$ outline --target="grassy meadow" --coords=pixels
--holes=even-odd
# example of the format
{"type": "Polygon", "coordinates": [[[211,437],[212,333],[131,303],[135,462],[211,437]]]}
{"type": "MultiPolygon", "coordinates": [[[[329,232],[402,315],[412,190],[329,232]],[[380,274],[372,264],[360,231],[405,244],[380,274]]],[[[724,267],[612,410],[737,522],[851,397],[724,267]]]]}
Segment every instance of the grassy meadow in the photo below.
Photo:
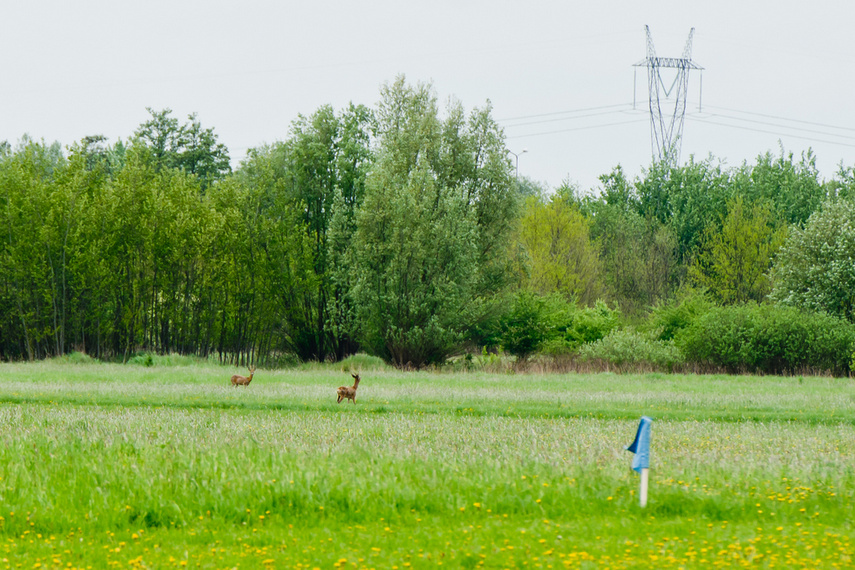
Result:
{"type": "Polygon", "coordinates": [[[791,567],[850,567],[855,549],[855,395],[853,380],[816,377],[572,374],[551,375],[403,372],[362,363],[272,371],[259,369],[250,387],[233,389],[228,378],[240,369],[207,364],[141,366],[57,361],[0,365],[0,568],[198,567],[203,568],[468,568],[791,567]],[[638,478],[623,447],[632,442],[641,414],[653,417],[649,505],[638,508],[638,478]],[[336,404],[335,388],[350,383],[349,365],[362,373],[356,404],[336,404]]]}

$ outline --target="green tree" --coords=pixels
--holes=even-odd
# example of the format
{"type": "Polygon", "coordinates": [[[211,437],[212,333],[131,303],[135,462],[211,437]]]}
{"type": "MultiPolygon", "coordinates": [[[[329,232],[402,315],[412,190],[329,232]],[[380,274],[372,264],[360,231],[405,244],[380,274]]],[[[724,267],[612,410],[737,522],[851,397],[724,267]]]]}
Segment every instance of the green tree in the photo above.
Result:
{"type": "Polygon", "coordinates": [[[724,210],[725,201],[730,191],[729,176],[712,158],[699,162],[691,158],[688,164],[677,168],[665,163],[654,163],[641,178],[629,181],[620,165],[600,178],[601,185],[598,198],[584,200],[583,211],[592,220],[591,235],[599,246],[603,283],[607,299],[618,305],[628,314],[632,315],[673,297],[685,275],[685,267],[699,243],[702,232],[711,219],[715,221],[724,210]]]}
{"type": "Polygon", "coordinates": [[[374,161],[374,154],[371,147],[375,128],[374,113],[366,107],[358,106],[349,109],[341,118],[340,130],[341,134],[340,152],[337,159],[337,167],[340,182],[336,185],[327,235],[327,257],[330,288],[326,327],[332,339],[336,358],[340,359],[356,351],[359,347],[357,339],[358,325],[356,310],[350,293],[354,286],[356,273],[355,242],[357,227],[356,218],[365,194],[366,176],[374,161]]]}
{"type": "Polygon", "coordinates": [[[810,150],[803,154],[797,163],[791,152],[786,156],[782,148],[779,156],[775,158],[768,152],[757,157],[754,165],[744,164],[733,176],[734,195],[743,196],[748,203],[763,201],[768,202],[773,217],[788,224],[803,225],[812,213],[817,210],[824,199],[826,191],[821,181],[815,164],[816,158],[810,150]]]}
{"type": "Polygon", "coordinates": [[[855,201],[847,199],[838,199],[825,202],[820,210],[812,215],[803,229],[795,228],[791,231],[776,260],[773,271],[773,288],[770,298],[780,303],[824,312],[855,322],[855,201]]]}
{"type": "Polygon", "coordinates": [[[504,349],[521,360],[525,360],[532,354],[540,350],[548,339],[556,334],[552,304],[551,299],[527,290],[520,290],[513,297],[509,304],[509,308],[498,318],[497,329],[497,338],[504,349]]]}
{"type": "Polygon", "coordinates": [[[672,167],[662,163],[654,164],[643,179],[636,182],[636,190],[639,196],[639,206],[638,213],[648,219],[670,227],[677,241],[677,258],[679,263],[687,264],[698,246],[704,231],[710,220],[720,220],[724,214],[727,201],[732,195],[731,175],[711,158],[697,162],[692,156],[688,163],[680,167],[672,167]]]}
{"type": "Polygon", "coordinates": [[[263,359],[272,353],[294,352],[288,340],[282,292],[293,284],[289,252],[298,251],[306,240],[305,234],[294,229],[299,227],[299,212],[278,198],[273,181],[277,175],[276,168],[268,161],[251,159],[238,172],[212,187],[208,195],[215,213],[212,245],[206,260],[210,266],[203,290],[205,303],[209,308],[203,313],[211,348],[219,353],[221,360],[243,365],[263,359]]]}
{"type": "Polygon", "coordinates": [[[514,200],[510,168],[500,131],[485,110],[475,110],[466,121],[461,104],[451,101],[444,120],[439,116],[435,95],[430,85],[409,86],[402,77],[382,88],[382,99],[377,110],[378,142],[377,161],[366,182],[365,198],[356,219],[353,295],[363,346],[399,365],[421,365],[441,361],[461,343],[492,284],[502,282],[514,200]]]}
{"type": "Polygon", "coordinates": [[[134,134],[135,141],[150,150],[157,168],[171,168],[180,169],[198,178],[201,188],[204,190],[231,171],[228,151],[211,128],[203,129],[195,114],[188,115],[188,122],[182,125],[177,118],[171,116],[171,108],[158,111],[148,108],[151,118],[140,125],[134,134]]]}
{"type": "Polygon", "coordinates": [[[624,202],[608,204],[596,204],[592,216],[591,235],[598,245],[605,298],[621,308],[627,314],[633,315],[670,297],[676,289],[678,282],[677,240],[671,227],[651,218],[645,218],[635,210],[627,208],[624,202]]]}
{"type": "Polygon", "coordinates": [[[611,206],[623,211],[628,211],[632,210],[640,212],[642,209],[640,201],[634,186],[627,179],[622,167],[619,165],[608,174],[599,176],[599,179],[602,186],[600,193],[601,201],[607,205],[611,206]]]}
{"type": "Polygon", "coordinates": [[[265,245],[262,255],[277,285],[274,292],[281,320],[281,332],[289,349],[303,359],[324,360],[331,356],[340,358],[355,350],[351,329],[336,319],[346,313],[343,286],[337,279],[346,268],[344,263],[352,232],[353,212],[362,199],[365,173],[371,162],[370,140],[371,114],[366,107],[351,106],[337,116],[330,106],[324,106],[309,117],[301,116],[293,123],[291,137],[282,143],[253,151],[235,176],[254,196],[252,209],[257,211],[256,230],[265,245]],[[331,245],[330,237],[337,214],[341,218],[343,237],[331,245]]]}
{"type": "Polygon", "coordinates": [[[0,249],[0,272],[3,276],[5,305],[11,309],[4,333],[5,351],[25,355],[30,359],[56,353],[57,316],[61,302],[57,296],[58,283],[57,279],[62,270],[58,265],[60,253],[57,248],[56,228],[49,224],[59,216],[58,209],[63,207],[65,203],[54,198],[54,175],[64,169],[66,164],[58,144],[48,145],[24,138],[16,150],[0,162],[0,191],[2,195],[3,240],[0,249]],[[17,348],[8,343],[7,339],[18,339],[17,348]]]}
{"type": "Polygon", "coordinates": [[[90,171],[95,171],[104,176],[112,176],[120,170],[124,164],[124,159],[127,148],[125,144],[120,140],[113,145],[107,145],[107,138],[102,135],[86,136],[70,148],[71,153],[81,155],[85,161],[86,169],[90,171]]]}
{"type": "Polygon", "coordinates": [[[723,221],[721,229],[710,225],[706,231],[696,259],[688,271],[695,283],[703,287],[720,302],[727,304],[763,300],[770,290],[769,273],[773,257],[781,245],[786,234],[786,226],[775,228],[769,207],[757,203],[748,212],[741,196],[728,203],[728,212],[723,221]]]}
{"type": "Polygon", "coordinates": [[[589,237],[590,222],[582,216],[577,207],[558,197],[547,200],[532,197],[528,199],[519,226],[518,238],[523,252],[527,260],[528,275],[524,286],[541,294],[559,293],[569,300],[576,300],[584,304],[590,304],[600,297],[600,263],[597,250],[589,237]]]}
{"type": "Polygon", "coordinates": [[[832,180],[828,181],[825,185],[826,192],[829,197],[837,197],[845,199],[851,199],[855,198],[855,166],[845,166],[841,164],[832,180]]]}

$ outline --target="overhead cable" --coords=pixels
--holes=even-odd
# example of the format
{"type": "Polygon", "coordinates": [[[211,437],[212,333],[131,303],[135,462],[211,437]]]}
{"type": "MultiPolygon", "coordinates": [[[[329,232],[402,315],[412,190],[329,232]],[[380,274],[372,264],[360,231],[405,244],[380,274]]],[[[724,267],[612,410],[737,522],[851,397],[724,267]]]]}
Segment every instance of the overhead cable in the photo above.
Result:
{"type": "MultiPolygon", "coordinates": [[[[766,134],[770,134],[783,137],[789,137],[827,144],[855,148],[855,144],[849,144],[844,142],[821,139],[777,131],[773,131],[742,126],[719,122],[692,115],[687,115],[690,120],[737,129],[766,134]]],[[[831,135],[835,137],[840,135],[831,135]]]]}
{"type": "Polygon", "coordinates": [[[647,118],[642,119],[636,119],[632,120],[601,124],[584,126],[550,131],[507,136],[508,139],[515,139],[554,134],[577,131],[594,129],[629,124],[633,123],[648,122],[647,118]]]}
{"type": "Polygon", "coordinates": [[[775,115],[746,111],[725,107],[721,107],[707,104],[705,107],[744,114],[751,115],[804,124],[855,132],[855,128],[829,124],[789,118],[775,115]]]}

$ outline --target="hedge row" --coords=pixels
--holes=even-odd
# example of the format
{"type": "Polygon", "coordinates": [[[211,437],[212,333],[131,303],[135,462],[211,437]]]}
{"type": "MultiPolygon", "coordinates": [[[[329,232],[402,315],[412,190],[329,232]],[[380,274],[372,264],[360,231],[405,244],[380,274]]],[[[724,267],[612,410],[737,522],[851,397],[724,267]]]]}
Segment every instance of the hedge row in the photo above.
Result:
{"type": "Polygon", "coordinates": [[[675,340],[687,361],[721,367],[733,372],[757,372],[774,374],[813,371],[829,372],[836,375],[847,375],[852,367],[853,348],[855,348],[855,327],[847,321],[821,313],[814,313],[787,306],[749,304],[713,308],[676,334],[675,340]]]}
{"type": "Polygon", "coordinates": [[[634,327],[621,326],[622,317],[617,309],[610,309],[601,303],[591,308],[579,309],[555,296],[541,297],[531,293],[521,293],[508,305],[493,337],[498,345],[523,361],[535,353],[547,356],[569,355],[583,362],[597,361],[618,367],[637,366],[666,370],[682,367],[693,369],[716,369],[739,373],[786,374],[810,372],[848,375],[855,366],[855,325],[844,319],[783,305],[750,303],[742,305],[716,306],[700,294],[690,295],[677,304],[658,308],[643,322],[634,327]]]}

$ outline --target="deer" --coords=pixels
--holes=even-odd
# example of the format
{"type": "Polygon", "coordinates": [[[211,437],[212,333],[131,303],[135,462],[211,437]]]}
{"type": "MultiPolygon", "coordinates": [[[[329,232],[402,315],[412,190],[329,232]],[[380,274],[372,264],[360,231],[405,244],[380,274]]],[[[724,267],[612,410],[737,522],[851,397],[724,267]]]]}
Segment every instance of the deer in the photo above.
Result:
{"type": "Polygon", "coordinates": [[[345,399],[350,399],[355,405],[356,397],[356,393],[360,380],[359,374],[351,374],[355,381],[353,387],[345,386],[339,387],[337,390],[338,397],[337,402],[338,403],[345,399]]]}
{"type": "Polygon", "coordinates": [[[253,375],[255,371],[255,367],[251,367],[248,372],[250,372],[248,377],[241,376],[236,374],[231,377],[231,382],[233,386],[248,386],[253,379],[253,375]]]}

